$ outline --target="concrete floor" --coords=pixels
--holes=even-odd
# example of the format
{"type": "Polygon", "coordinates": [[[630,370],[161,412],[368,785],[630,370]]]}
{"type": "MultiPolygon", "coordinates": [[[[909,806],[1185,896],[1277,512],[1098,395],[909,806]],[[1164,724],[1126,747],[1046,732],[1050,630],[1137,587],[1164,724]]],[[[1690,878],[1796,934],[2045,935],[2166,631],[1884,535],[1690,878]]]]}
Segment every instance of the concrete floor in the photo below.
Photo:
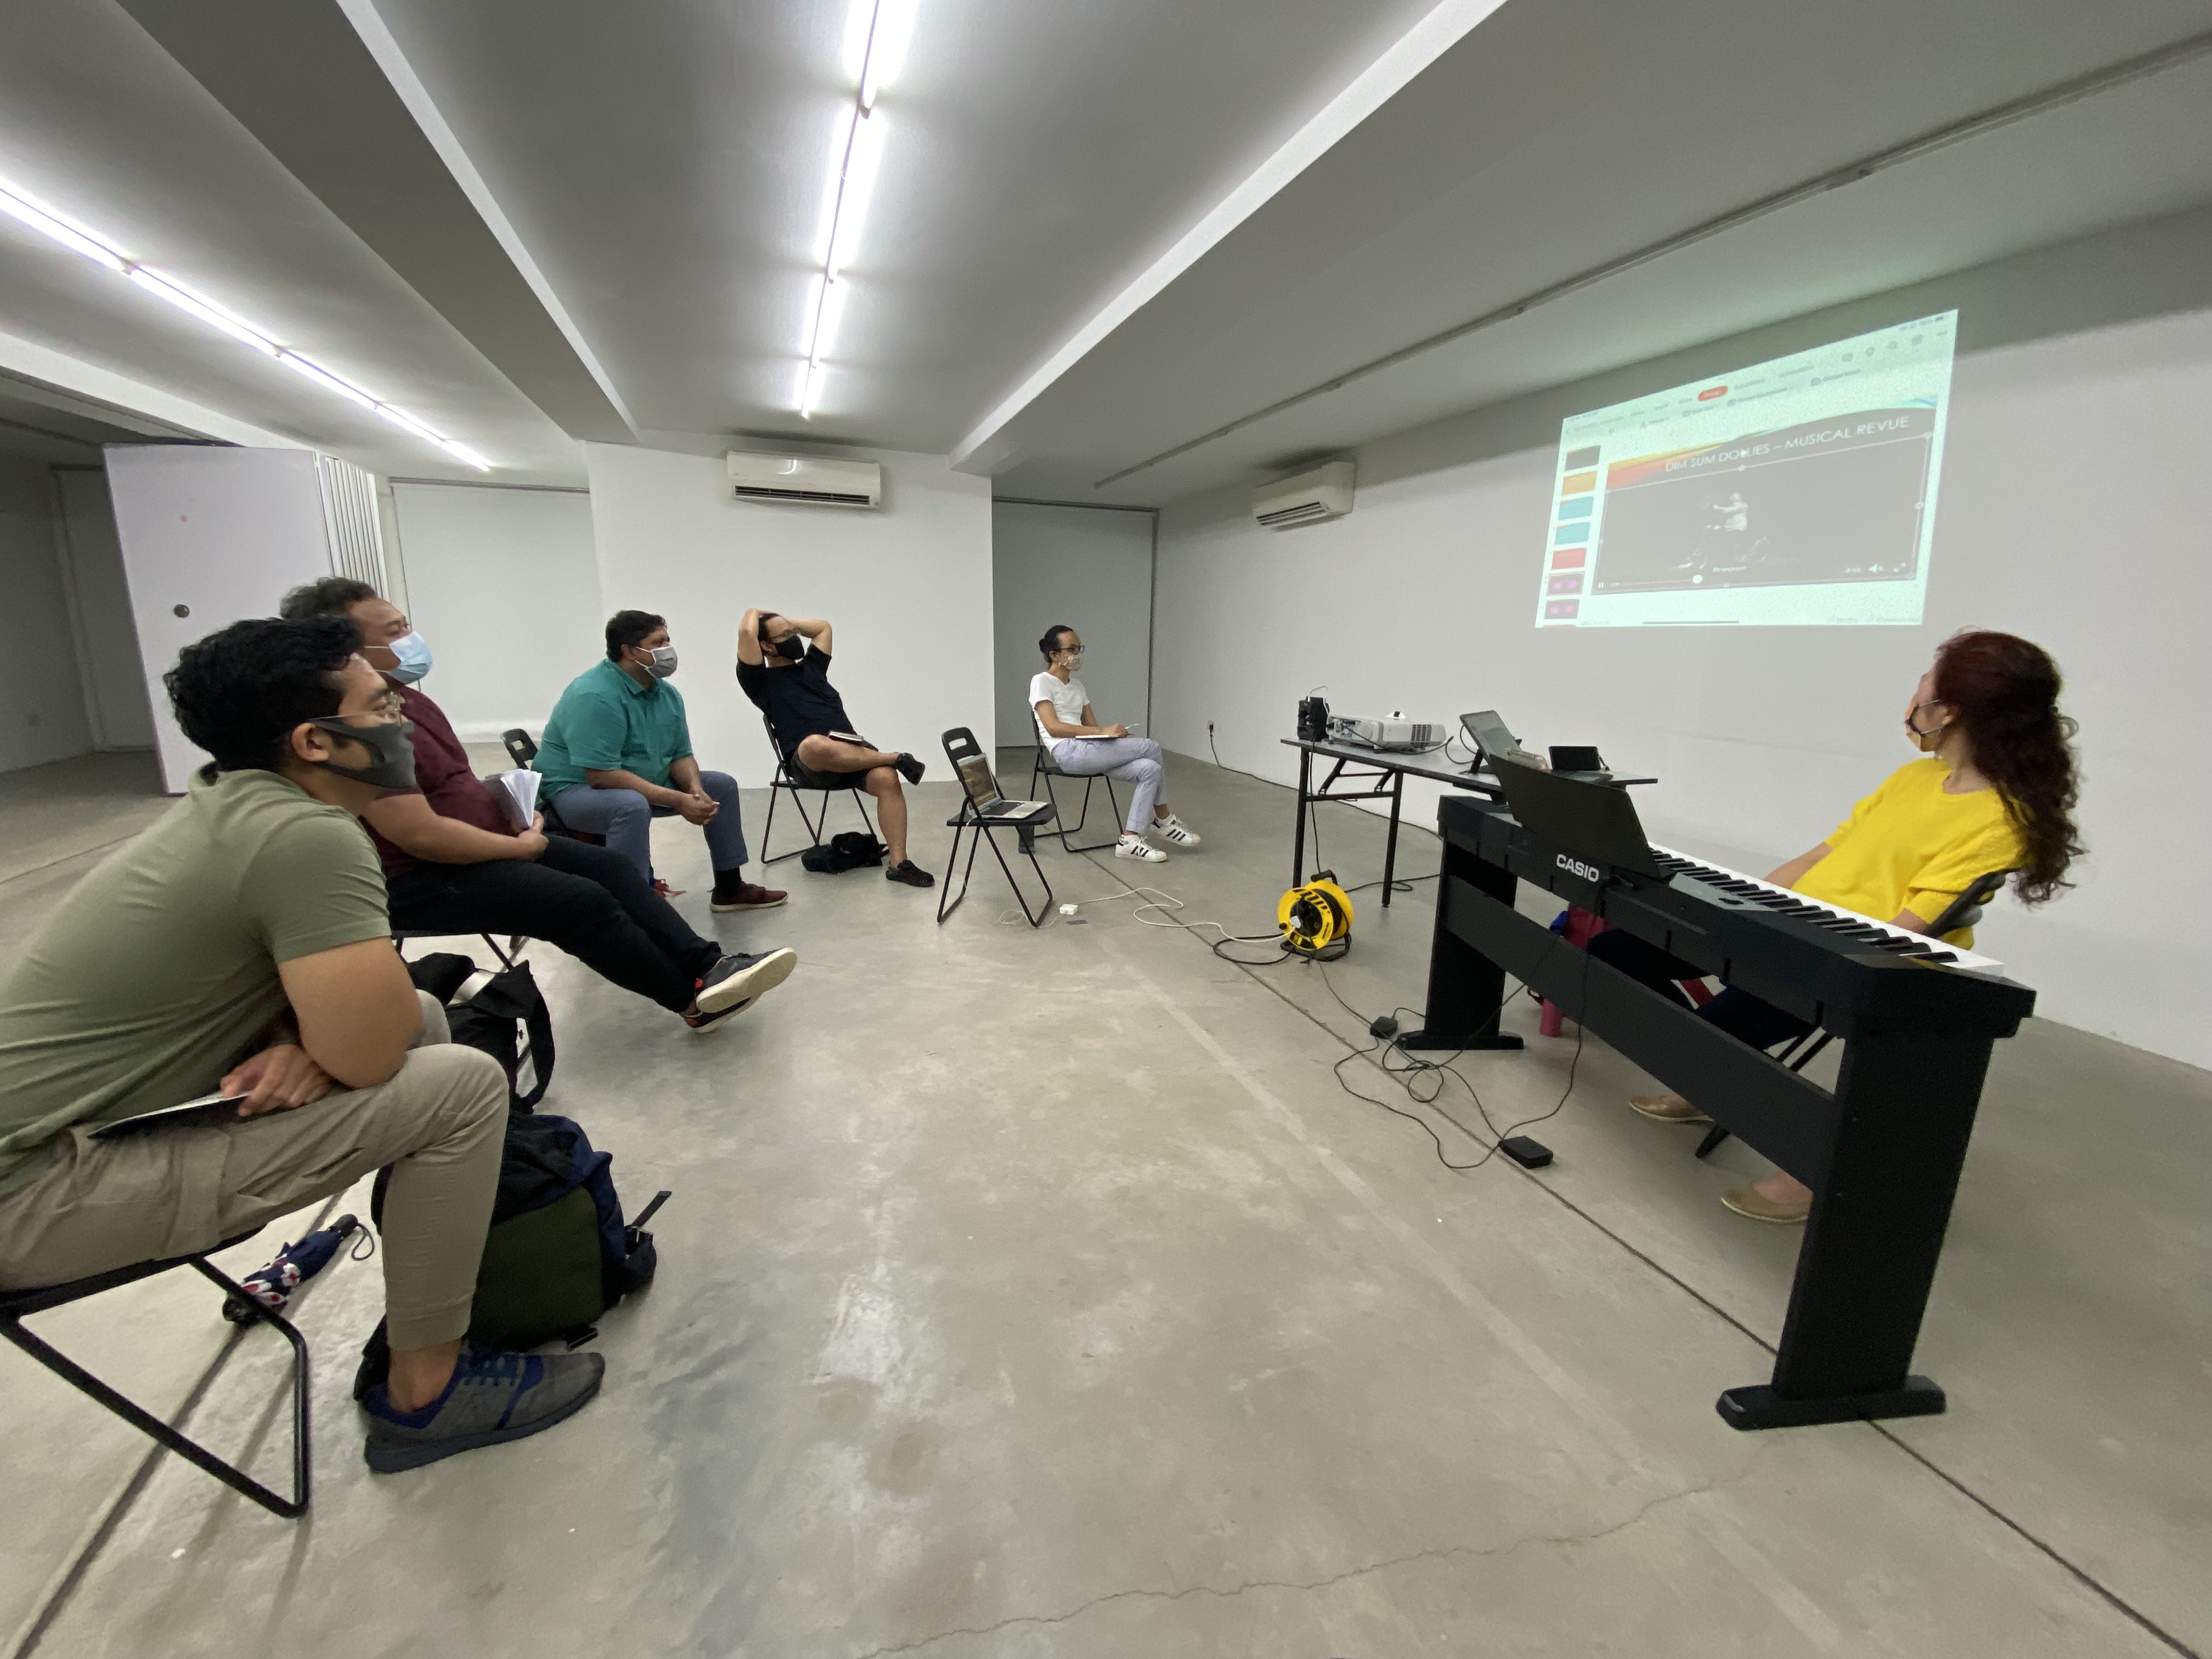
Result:
{"type": "MultiPolygon", "coordinates": [[[[1559,1152],[1549,1170],[1446,1171],[1416,1125],[1350,1097],[1331,1075],[1373,1014],[1421,996],[1431,915],[1425,884],[1384,910],[1363,892],[1352,956],[1334,968],[1228,966],[1186,931],[1140,926],[1126,898],[1030,933],[987,863],[969,905],[940,930],[928,895],[788,864],[789,907],[718,924],[732,945],[795,945],[799,974],[729,1033],[705,1040],[538,946],[562,1042],[550,1106],[587,1124],[634,1206],[665,1185],[659,1283],[604,1320],[605,1395],[560,1430],[404,1477],[369,1477],[345,1382],[380,1297],[376,1265],[340,1262],[299,1304],[316,1357],[317,1498],[307,1522],[276,1521],[144,1443],[7,1350],[0,1469],[0,1654],[929,1656],[2153,1655],[2212,1650],[2206,1204],[2212,1076],[2044,1022],[2000,1048],[1917,1364],[1950,1390],[1943,1418],[1740,1436],[1713,1413],[1719,1389],[1765,1377],[1799,1235],[1729,1216],[1715,1194],[1762,1164],[1735,1143],[1701,1166],[1692,1132],[1647,1124],[1621,1104],[1642,1075],[1592,1039],[1566,1104],[1537,1132],[1559,1152]]],[[[280,1345],[264,1332],[233,1340],[208,1292],[174,1277],[47,1318],[44,1327],[166,1410],[198,1393],[193,1430],[281,1471],[280,1345]]],[[[0,779],[0,960],[74,878],[150,810],[112,759],[0,779]]],[[[1143,873],[1200,919],[1262,932],[1287,874],[1287,793],[1177,757],[1170,794],[1207,845],[1143,873]]],[[[1431,1121],[1458,1162],[1478,1156],[1470,1084],[1500,1125],[1553,1108],[1577,1044],[1539,1038],[1524,1001],[1525,1054],[1467,1057],[1431,1121]]],[[[1349,882],[1379,872],[1380,826],[1332,808],[1326,851],[1349,882]]],[[[1047,852],[1061,899],[1113,894],[1134,866],[1047,852]]],[[[662,866],[705,926],[702,845],[660,825],[662,866]]],[[[1411,1110],[1398,1087],[1356,1059],[1344,1079],[1411,1110]]],[[[1434,869],[1434,842],[1414,834],[1407,872],[1434,869]]],[[[916,847],[940,871],[948,833],[933,826],[916,847]]]]}

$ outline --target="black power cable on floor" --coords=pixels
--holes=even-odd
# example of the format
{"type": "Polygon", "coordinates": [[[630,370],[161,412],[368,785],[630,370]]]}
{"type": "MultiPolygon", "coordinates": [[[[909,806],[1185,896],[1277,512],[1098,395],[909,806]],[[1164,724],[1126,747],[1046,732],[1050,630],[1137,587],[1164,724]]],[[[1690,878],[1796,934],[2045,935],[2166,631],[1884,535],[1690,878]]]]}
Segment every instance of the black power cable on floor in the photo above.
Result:
{"type": "MultiPolygon", "coordinates": [[[[1441,1061],[1423,1059],[1397,1047],[1398,1013],[1413,1012],[1401,1008],[1371,1020],[1344,1000],[1322,967],[1321,970],[1325,987],[1341,1008],[1365,1024],[1373,1041],[1368,1048],[1349,1051],[1331,1068],[1340,1088],[1358,1099],[1419,1123],[1433,1141],[1439,1163],[1456,1173],[1480,1168],[1499,1152],[1502,1143],[1527,1127],[1550,1119],[1563,1110],[1575,1087],[1584,1043],[1585,1026],[1577,1019],[1577,1037],[1566,1084],[1558,1101],[1548,1110],[1498,1129],[1479,1091],[1455,1064],[1468,1052],[1463,1048],[1441,1061]],[[1374,1058],[1379,1069],[1396,1082],[1413,1103],[1429,1107],[1480,1144],[1480,1137],[1437,1104],[1446,1086],[1440,1074],[1433,1091],[1424,1096],[1417,1086],[1417,1079],[1427,1073],[1449,1074],[1467,1089],[1492,1143],[1480,1158],[1468,1164],[1451,1162],[1432,1126],[1417,1115],[1353,1089],[1342,1076],[1342,1066],[1357,1058],[1374,1058]],[[1394,1051],[1405,1064],[1393,1068],[1389,1057],[1394,1051]]],[[[1589,958],[1585,951],[1581,996],[1586,1000],[1589,958]]],[[[1553,948],[1574,948],[1560,938],[1553,948]]]]}

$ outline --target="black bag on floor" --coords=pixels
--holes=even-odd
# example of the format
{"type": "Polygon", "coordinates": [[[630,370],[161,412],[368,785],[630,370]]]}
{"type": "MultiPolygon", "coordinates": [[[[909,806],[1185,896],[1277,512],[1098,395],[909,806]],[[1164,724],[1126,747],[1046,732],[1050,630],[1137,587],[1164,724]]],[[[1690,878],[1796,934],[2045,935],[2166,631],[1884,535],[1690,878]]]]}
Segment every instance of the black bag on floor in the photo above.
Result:
{"type": "Polygon", "coordinates": [[[864,831],[844,831],[834,836],[828,843],[806,849],[800,855],[802,866],[814,873],[839,873],[851,869],[879,866],[887,852],[886,847],[872,835],[864,831]]]}
{"type": "Polygon", "coordinates": [[[456,952],[434,952],[404,963],[416,989],[428,994],[441,1004],[450,1004],[465,981],[478,970],[473,958],[456,952]]]}
{"type": "Polygon", "coordinates": [[[466,1002],[447,1009],[453,1041],[488,1053],[499,1061],[509,1081],[511,1109],[527,1114],[544,1098],[553,1073],[556,1056],[550,1015],[528,963],[520,963],[494,975],[466,1002]]]}
{"type": "MultiPolygon", "coordinates": [[[[626,1223],[611,1175],[611,1155],[593,1149],[580,1126],[552,1114],[517,1111],[509,1115],[494,1210],[475,1288],[468,1337],[483,1346],[523,1351],[560,1339],[574,1346],[593,1334],[592,1322],[621,1298],[650,1283],[658,1267],[653,1236],[644,1226],[671,1194],[661,1190],[634,1221],[626,1223]]],[[[380,1320],[364,1348],[354,1391],[358,1400],[386,1375],[390,1352],[385,1323],[380,1320]]],[[[372,1216],[380,1231],[389,1171],[380,1174],[372,1197],[372,1216]]]]}

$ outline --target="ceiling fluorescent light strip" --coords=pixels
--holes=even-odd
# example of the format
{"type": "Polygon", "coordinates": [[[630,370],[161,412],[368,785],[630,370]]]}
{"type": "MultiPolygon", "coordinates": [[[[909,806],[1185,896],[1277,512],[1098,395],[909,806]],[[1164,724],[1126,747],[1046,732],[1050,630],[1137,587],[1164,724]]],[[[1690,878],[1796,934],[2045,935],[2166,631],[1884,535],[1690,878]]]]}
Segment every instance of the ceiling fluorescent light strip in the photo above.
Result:
{"type": "Polygon", "coordinates": [[[855,256],[884,150],[886,131],[884,117],[875,110],[878,99],[902,68],[913,28],[915,0],[854,0],[846,33],[844,69],[854,88],[852,106],[839,112],[832,148],[832,167],[824,191],[824,213],[817,247],[823,268],[812,277],[806,310],[805,359],[794,380],[793,401],[802,418],[811,418],[822,394],[827,359],[833,349],[848,292],[842,275],[855,256]]]}
{"type": "Polygon", "coordinates": [[[491,464],[469,447],[442,436],[425,423],[386,404],[287,348],[226,308],[174,279],[131,259],[101,239],[34,198],[0,184],[0,210],[78,253],[125,276],[132,283],[265,356],[272,356],[315,384],[374,412],[481,471],[491,471],[491,464]]]}

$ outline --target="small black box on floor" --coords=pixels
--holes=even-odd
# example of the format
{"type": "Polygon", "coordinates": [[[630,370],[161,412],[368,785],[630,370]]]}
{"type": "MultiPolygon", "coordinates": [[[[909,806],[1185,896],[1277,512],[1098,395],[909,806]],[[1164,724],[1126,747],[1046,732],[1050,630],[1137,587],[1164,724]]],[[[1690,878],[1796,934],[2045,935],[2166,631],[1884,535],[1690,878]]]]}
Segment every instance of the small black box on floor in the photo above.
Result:
{"type": "Polygon", "coordinates": [[[1531,1137],[1513,1135],[1499,1142],[1501,1151],[1523,1168],[1535,1169],[1547,1165],[1554,1160],[1552,1150],[1531,1137]]]}

